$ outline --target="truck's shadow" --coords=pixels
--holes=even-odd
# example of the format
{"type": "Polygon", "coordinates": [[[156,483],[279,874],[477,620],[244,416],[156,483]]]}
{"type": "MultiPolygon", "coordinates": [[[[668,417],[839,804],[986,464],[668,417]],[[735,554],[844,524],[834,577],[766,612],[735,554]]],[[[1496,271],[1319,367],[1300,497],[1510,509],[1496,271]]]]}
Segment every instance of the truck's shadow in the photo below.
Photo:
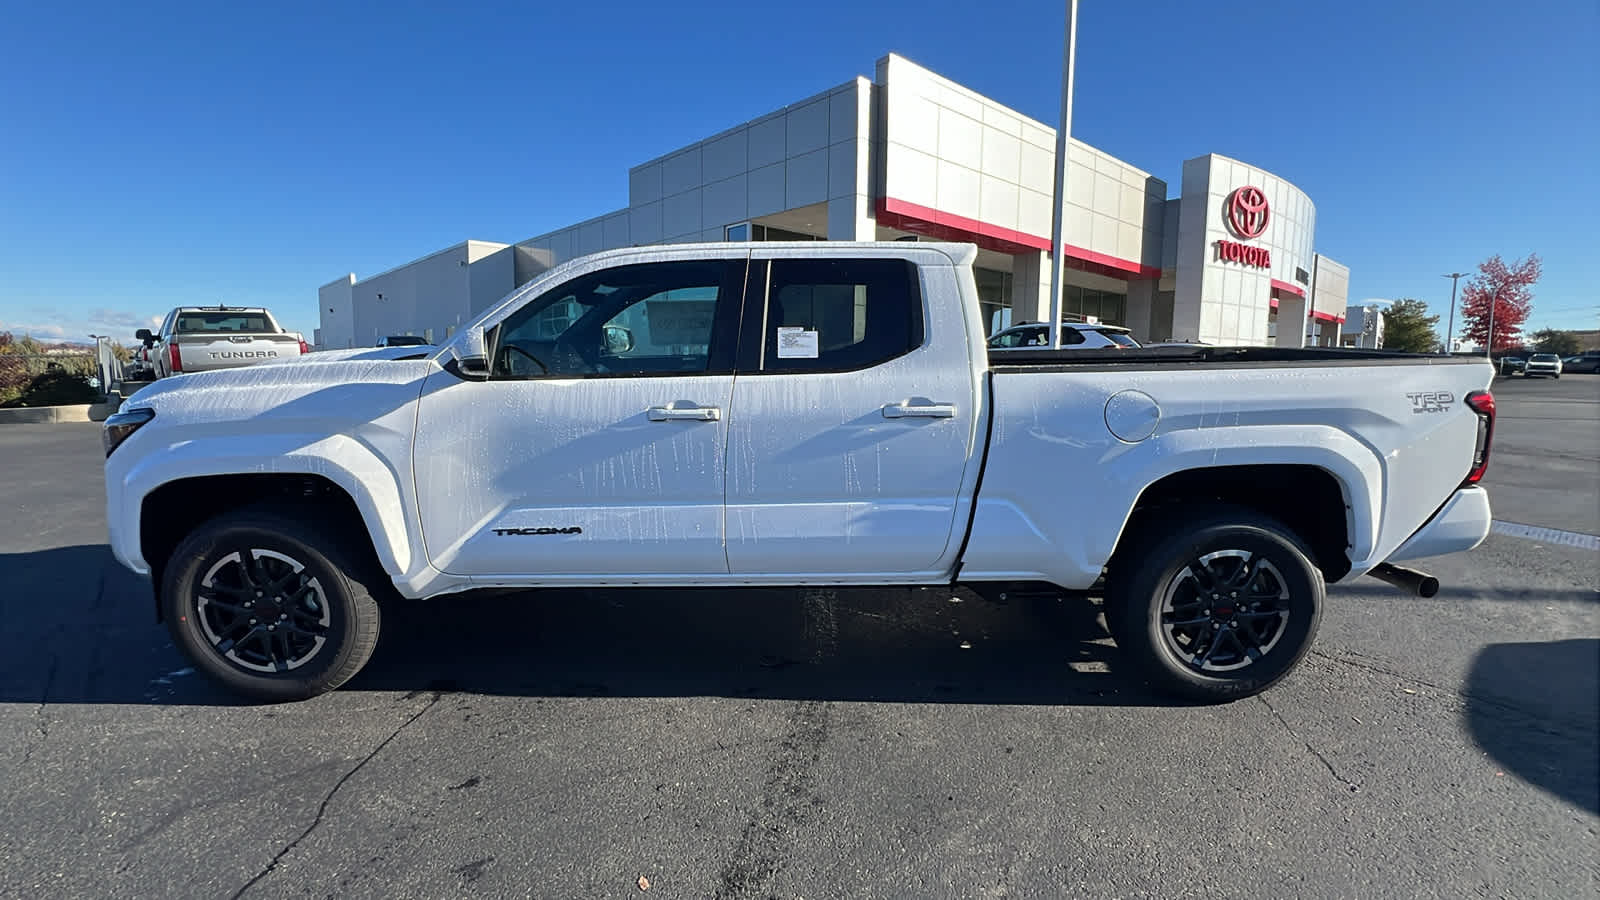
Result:
{"type": "Polygon", "coordinates": [[[445,598],[397,609],[385,620],[385,635],[376,656],[351,687],[392,690],[427,685],[479,693],[545,696],[751,696],[792,699],[1024,704],[1131,705],[1167,703],[1115,673],[1120,661],[1089,601],[1082,599],[1025,598],[998,605],[968,593],[939,587],[823,590],[758,589],[641,591],[563,590],[498,597],[445,598]]]}
{"type": "Polygon", "coordinates": [[[1468,678],[1466,723],[1477,743],[1505,770],[1591,813],[1600,814],[1600,664],[1600,640],[1590,638],[1543,642],[1494,644],[1482,649],[1475,658],[1468,678]]]}
{"type": "MultiPolygon", "coordinates": [[[[451,690],[510,696],[719,696],[922,703],[1141,705],[1169,703],[1116,672],[1121,662],[1089,600],[1026,598],[1000,604],[943,588],[816,590],[757,589],[642,591],[560,590],[491,597],[470,595],[388,604],[377,654],[345,691],[451,690]]],[[[192,671],[155,620],[149,585],[118,567],[103,544],[0,556],[0,621],[5,621],[8,651],[0,660],[0,703],[59,703],[233,705],[240,702],[192,671]]]]}

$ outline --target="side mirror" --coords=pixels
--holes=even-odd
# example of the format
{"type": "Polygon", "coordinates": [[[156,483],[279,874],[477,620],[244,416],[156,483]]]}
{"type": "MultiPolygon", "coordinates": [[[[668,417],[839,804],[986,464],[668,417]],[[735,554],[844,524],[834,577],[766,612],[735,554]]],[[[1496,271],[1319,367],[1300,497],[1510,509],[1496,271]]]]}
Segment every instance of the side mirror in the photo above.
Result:
{"type": "Polygon", "coordinates": [[[136,331],[135,336],[136,339],[147,344],[153,343],[154,337],[149,329],[145,328],[141,328],[136,331]]]}
{"type": "Polygon", "coordinates": [[[463,375],[473,378],[487,378],[491,373],[491,369],[485,337],[481,329],[473,328],[462,333],[457,344],[453,349],[456,359],[457,370],[463,375]]]}
{"type": "Polygon", "coordinates": [[[604,327],[603,340],[603,351],[612,355],[618,355],[631,351],[635,345],[634,337],[630,329],[622,326],[609,325],[604,327]]]}

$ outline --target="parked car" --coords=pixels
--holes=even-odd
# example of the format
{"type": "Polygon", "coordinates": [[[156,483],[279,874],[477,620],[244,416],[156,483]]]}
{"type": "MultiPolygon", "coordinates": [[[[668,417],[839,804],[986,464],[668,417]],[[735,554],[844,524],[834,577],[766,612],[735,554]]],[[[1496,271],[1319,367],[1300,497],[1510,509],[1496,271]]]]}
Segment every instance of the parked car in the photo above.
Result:
{"type": "Polygon", "coordinates": [[[1526,359],[1514,356],[1503,356],[1496,361],[1496,369],[1499,374],[1506,375],[1523,373],[1526,365],[1526,359]]]}
{"type": "Polygon", "coordinates": [[[1557,355],[1552,353],[1535,353],[1528,358],[1523,369],[1523,377],[1529,377],[1538,376],[1542,377],[1549,376],[1559,379],[1562,373],[1563,366],[1561,358],[1557,355]]]}
{"type": "Polygon", "coordinates": [[[1167,355],[1088,350],[985,353],[971,244],[810,242],[636,247],[593,254],[557,266],[510,294],[423,358],[308,360],[155,382],[105,424],[108,541],[121,564],[153,579],[158,607],[177,644],[206,674],[255,699],[297,699],[337,688],[364,666],[379,636],[378,598],[437,598],[434,616],[450,616],[449,595],[463,591],[575,586],[693,587],[966,584],[983,593],[1040,585],[1102,594],[1111,632],[1133,669],[1167,692],[1215,702],[1250,696],[1281,680],[1310,650],[1326,597],[1324,585],[1369,574],[1428,597],[1438,581],[1393,563],[1472,549],[1488,534],[1492,513],[1483,487],[1496,413],[1486,361],[1368,351],[1246,347],[1167,355]]]}
{"type": "Polygon", "coordinates": [[[1583,354],[1562,358],[1562,373],[1586,373],[1593,374],[1600,373],[1600,352],[1589,352],[1583,354]]]}
{"type": "Polygon", "coordinates": [[[130,358],[124,370],[123,381],[135,382],[152,380],[156,377],[150,358],[149,347],[142,342],[130,351],[130,358]]]}
{"type": "Polygon", "coordinates": [[[135,335],[148,350],[157,378],[184,373],[247,366],[260,363],[290,361],[310,351],[301,335],[282,330],[268,310],[258,307],[218,307],[180,307],[169,312],[156,332],[141,328],[135,335]]]}
{"type": "Polygon", "coordinates": [[[375,347],[421,347],[432,346],[426,338],[412,335],[391,335],[378,340],[375,347]]]}
{"type": "MultiPolygon", "coordinates": [[[[1062,348],[1079,349],[1100,349],[1137,348],[1141,345],[1132,337],[1129,329],[1118,326],[1093,323],[1067,322],[1062,324],[1061,342],[1062,348]]],[[[988,339],[987,346],[992,350],[1038,349],[1049,345],[1048,327],[1041,323],[1022,323],[1000,331],[988,339]]]]}

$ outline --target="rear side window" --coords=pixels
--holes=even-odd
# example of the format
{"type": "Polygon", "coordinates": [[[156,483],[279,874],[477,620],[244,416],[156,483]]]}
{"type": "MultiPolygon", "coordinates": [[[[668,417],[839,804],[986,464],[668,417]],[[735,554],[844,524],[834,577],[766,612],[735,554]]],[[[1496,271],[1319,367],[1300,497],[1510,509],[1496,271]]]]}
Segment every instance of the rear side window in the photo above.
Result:
{"type": "Polygon", "coordinates": [[[762,372],[837,372],[869,368],[913,350],[923,343],[923,321],[916,267],[910,261],[891,259],[781,259],[771,261],[766,307],[762,321],[762,354],[760,366],[762,372]]]}
{"type": "Polygon", "coordinates": [[[251,332],[258,333],[275,331],[264,314],[256,313],[203,312],[180,312],[176,324],[176,332],[181,334],[204,333],[238,333],[251,332]]]}
{"type": "Polygon", "coordinates": [[[1137,342],[1128,335],[1124,333],[1116,331],[1097,329],[1097,333],[1114,343],[1125,348],[1136,348],[1140,346],[1137,342]]]}

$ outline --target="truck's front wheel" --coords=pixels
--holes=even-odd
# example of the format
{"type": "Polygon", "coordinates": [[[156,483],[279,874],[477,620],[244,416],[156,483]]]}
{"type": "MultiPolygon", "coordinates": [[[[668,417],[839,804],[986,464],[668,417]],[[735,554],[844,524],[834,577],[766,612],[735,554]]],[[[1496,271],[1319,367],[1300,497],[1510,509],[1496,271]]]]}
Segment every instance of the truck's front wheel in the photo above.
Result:
{"type": "Polygon", "coordinates": [[[1189,520],[1149,528],[1131,538],[1134,545],[1118,557],[1107,583],[1106,614],[1109,628],[1125,657],[1160,690],[1189,699],[1220,703],[1261,693],[1289,673],[1308,651],[1318,628],[1325,592],[1324,578],[1295,534],[1280,523],[1248,510],[1221,506],[1189,520]]]}
{"type": "Polygon", "coordinates": [[[279,508],[256,508],[226,514],[203,524],[178,544],[161,585],[162,610],[174,641],[198,667],[237,693],[271,702],[304,699],[336,688],[355,675],[374,652],[379,628],[379,607],[365,581],[371,580],[373,567],[358,548],[303,515],[279,508]]]}

